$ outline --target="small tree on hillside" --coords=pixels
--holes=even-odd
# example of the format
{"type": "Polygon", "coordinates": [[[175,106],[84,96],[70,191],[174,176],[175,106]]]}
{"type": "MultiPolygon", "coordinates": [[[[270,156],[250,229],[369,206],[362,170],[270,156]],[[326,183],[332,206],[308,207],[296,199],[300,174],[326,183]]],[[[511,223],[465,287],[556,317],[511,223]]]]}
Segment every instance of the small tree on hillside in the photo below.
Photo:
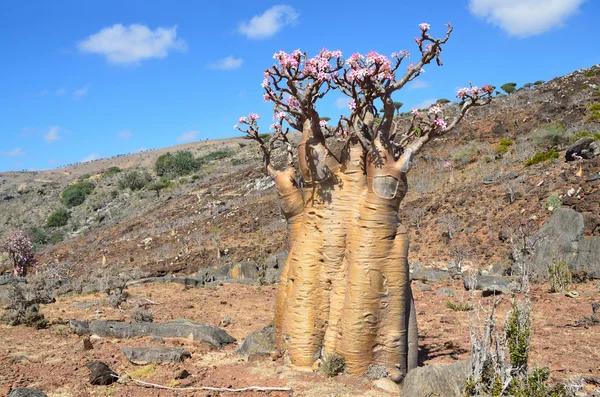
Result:
{"type": "Polygon", "coordinates": [[[400,108],[404,105],[403,104],[402,102],[393,102],[395,110],[396,110],[396,114],[400,114],[399,113],[400,108]]]}
{"type": "Polygon", "coordinates": [[[510,82],[512,83],[507,83],[502,85],[500,88],[508,94],[511,94],[516,91],[516,85],[518,84],[510,82]]]}
{"type": "Polygon", "coordinates": [[[406,50],[395,53],[389,58],[376,52],[356,53],[344,61],[340,51],[323,50],[312,59],[297,49],[289,54],[282,51],[275,54],[276,64],[264,71],[264,99],[273,102],[273,134],[268,142],[260,138],[257,113],[241,117],[236,127],[257,143],[262,152],[266,171],[274,180],[282,211],[288,223],[291,250],[283,270],[277,294],[274,323],[277,348],[288,350],[293,365],[311,368],[317,359],[340,355],[344,360],[348,374],[365,374],[372,365],[384,368],[392,380],[400,382],[408,370],[417,366],[417,326],[408,268],[408,232],[398,218],[399,206],[407,191],[407,175],[417,155],[427,143],[452,131],[470,108],[489,104],[494,87],[485,85],[481,88],[472,85],[458,91],[459,106],[451,115],[438,103],[424,112],[414,108],[408,127],[401,131],[399,123],[394,119],[396,108],[391,96],[421,74],[424,66],[434,61],[441,65],[440,54],[452,31],[450,24],[444,38],[434,38],[429,34],[430,24],[422,23],[417,39],[418,58],[404,70],[400,68],[410,55],[406,50]],[[320,119],[317,104],[330,90],[337,90],[350,98],[350,116],[342,115],[333,127],[320,119]],[[282,171],[276,168],[271,158],[274,148],[282,144],[288,155],[282,171]],[[296,155],[287,137],[290,128],[301,132],[296,155]],[[335,151],[325,138],[332,135],[343,142],[343,148],[335,151]],[[295,158],[303,184],[297,184],[295,158]],[[375,106],[382,103],[384,111],[379,114],[375,106]]]}
{"type": "Polygon", "coordinates": [[[26,276],[28,268],[36,265],[36,261],[33,249],[33,245],[30,240],[22,231],[18,231],[15,235],[8,237],[0,243],[0,252],[6,252],[13,267],[13,273],[17,276],[26,276]]]}

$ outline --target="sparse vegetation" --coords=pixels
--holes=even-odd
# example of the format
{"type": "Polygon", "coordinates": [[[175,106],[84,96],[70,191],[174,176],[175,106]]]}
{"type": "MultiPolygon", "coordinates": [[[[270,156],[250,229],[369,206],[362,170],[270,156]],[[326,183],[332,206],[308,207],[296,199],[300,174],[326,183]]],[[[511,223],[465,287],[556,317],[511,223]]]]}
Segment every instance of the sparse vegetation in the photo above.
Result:
{"type": "Polygon", "coordinates": [[[119,189],[124,189],[128,188],[133,191],[141,189],[145,187],[152,179],[150,175],[147,170],[143,169],[133,169],[123,173],[119,179],[118,183],[119,189]]]}
{"type": "Polygon", "coordinates": [[[552,211],[554,211],[560,208],[562,204],[562,200],[559,194],[555,193],[553,193],[548,196],[546,203],[546,208],[552,211]]]}
{"type": "Polygon", "coordinates": [[[498,144],[495,148],[495,152],[500,155],[503,155],[507,153],[509,149],[514,143],[515,142],[509,139],[502,138],[498,144]]]}
{"type": "Polygon", "coordinates": [[[446,307],[451,310],[453,311],[464,312],[473,310],[473,305],[469,302],[456,301],[448,300],[446,303],[446,307]]]}
{"type": "Polygon", "coordinates": [[[167,188],[167,183],[164,181],[160,180],[148,184],[146,187],[148,190],[157,192],[156,193],[156,198],[160,197],[160,191],[166,188],[167,188]]]}
{"type": "MultiPolygon", "coordinates": [[[[222,159],[232,156],[234,154],[232,151],[226,150],[218,150],[201,157],[197,160],[201,163],[199,164],[204,164],[210,161],[222,159]]],[[[267,135],[271,136],[269,135],[271,134],[266,134],[267,135]]]]}
{"type": "Polygon", "coordinates": [[[568,268],[566,260],[561,261],[554,259],[552,263],[548,266],[549,277],[550,289],[552,293],[563,292],[568,292],[570,288],[572,281],[571,273],[568,268]]]}
{"type": "Polygon", "coordinates": [[[571,140],[573,134],[568,132],[563,124],[555,123],[537,128],[532,134],[532,141],[535,147],[539,149],[545,149],[546,151],[553,150],[560,150],[563,146],[568,145],[571,140]]]}
{"type": "Polygon", "coordinates": [[[585,131],[581,131],[578,133],[573,135],[571,139],[572,142],[575,142],[583,138],[592,138],[595,140],[600,140],[600,133],[597,133],[593,134],[589,132],[584,130],[585,131]]]}
{"type": "Polygon", "coordinates": [[[526,161],[524,165],[527,167],[533,165],[546,161],[559,158],[559,153],[555,151],[551,150],[551,151],[541,153],[537,153],[532,157],[526,161]]]}
{"type": "Polygon", "coordinates": [[[164,176],[171,174],[178,176],[188,175],[200,169],[201,162],[193,156],[192,152],[186,151],[178,151],[174,154],[169,152],[158,157],[155,163],[155,170],[157,175],[164,176]]]}
{"type": "Polygon", "coordinates": [[[588,108],[589,111],[591,111],[591,115],[588,116],[586,120],[589,121],[593,121],[600,120],[600,103],[591,104],[588,108]]]}
{"type": "Polygon", "coordinates": [[[51,227],[52,228],[65,226],[68,222],[70,216],[69,212],[63,209],[61,209],[54,211],[48,218],[46,224],[47,227],[51,227]]]}
{"type": "Polygon", "coordinates": [[[334,352],[334,353],[327,354],[323,357],[320,365],[319,370],[322,374],[328,377],[334,377],[345,370],[345,362],[344,357],[334,352]]]}
{"type": "Polygon", "coordinates": [[[474,161],[479,152],[479,147],[477,143],[472,142],[456,150],[451,153],[451,160],[459,162],[464,165],[470,162],[474,161]]]}
{"type": "Polygon", "coordinates": [[[122,171],[119,167],[113,166],[109,168],[103,173],[103,177],[110,177],[115,175],[121,172],[122,171]]]}
{"type": "Polygon", "coordinates": [[[62,194],[63,202],[69,208],[81,205],[85,200],[88,195],[93,191],[95,186],[93,182],[89,181],[82,181],[69,186],[64,190],[62,194]]]}

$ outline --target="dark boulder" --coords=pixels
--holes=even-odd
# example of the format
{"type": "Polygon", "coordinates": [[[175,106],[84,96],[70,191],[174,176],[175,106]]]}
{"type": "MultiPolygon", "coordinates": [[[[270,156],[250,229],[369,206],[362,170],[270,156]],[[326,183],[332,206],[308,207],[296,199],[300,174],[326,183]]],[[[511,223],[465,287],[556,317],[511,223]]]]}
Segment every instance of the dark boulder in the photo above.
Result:
{"type": "Polygon", "coordinates": [[[191,358],[191,353],[183,349],[164,347],[160,348],[152,347],[142,347],[138,348],[130,347],[123,347],[121,350],[128,360],[132,363],[138,365],[144,365],[152,363],[175,362],[182,362],[187,358],[191,358]]]}
{"type": "Polygon", "coordinates": [[[273,327],[266,327],[262,329],[254,332],[248,336],[240,348],[235,351],[236,354],[247,355],[267,354],[275,350],[275,331],[273,327]]]}
{"type": "Polygon", "coordinates": [[[119,377],[117,373],[110,369],[110,367],[104,363],[100,361],[87,362],[86,366],[90,372],[89,382],[93,385],[109,385],[117,381],[119,377]]]}
{"type": "Polygon", "coordinates": [[[565,154],[566,161],[574,161],[576,156],[582,157],[582,151],[587,150],[590,144],[594,142],[594,138],[581,138],[571,145],[568,148],[565,154]]]}

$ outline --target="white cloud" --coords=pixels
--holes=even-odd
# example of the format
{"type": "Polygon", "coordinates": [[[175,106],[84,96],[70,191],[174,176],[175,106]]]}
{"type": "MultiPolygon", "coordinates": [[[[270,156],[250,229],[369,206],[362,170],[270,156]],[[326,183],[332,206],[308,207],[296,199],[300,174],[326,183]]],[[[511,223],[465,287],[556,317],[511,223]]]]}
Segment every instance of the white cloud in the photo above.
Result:
{"type": "Polygon", "coordinates": [[[39,96],[45,96],[49,94],[49,90],[46,89],[38,93],[39,96]]]}
{"type": "Polygon", "coordinates": [[[52,142],[60,140],[60,138],[59,133],[63,130],[59,127],[55,126],[50,128],[48,132],[44,135],[44,139],[48,142],[52,142]]]}
{"type": "Polygon", "coordinates": [[[285,26],[292,26],[296,24],[299,16],[298,12],[292,7],[288,5],[275,5],[264,12],[263,14],[254,16],[249,22],[240,23],[237,30],[249,38],[257,39],[269,37],[275,34],[285,26]]]}
{"type": "Polygon", "coordinates": [[[221,59],[210,64],[209,68],[213,69],[222,70],[231,70],[239,68],[242,64],[244,60],[240,58],[236,58],[232,56],[228,56],[228,57],[221,59]]]}
{"type": "Polygon", "coordinates": [[[343,109],[348,110],[348,105],[350,104],[351,100],[350,98],[346,97],[341,97],[337,99],[336,98],[335,105],[338,109],[343,109]]]}
{"type": "Polygon", "coordinates": [[[177,38],[176,26],[167,28],[159,27],[155,30],[151,30],[147,26],[139,24],[132,24],[128,26],[124,26],[120,24],[116,24],[110,27],[107,27],[77,43],[78,49],[83,52],[100,54],[105,56],[109,62],[119,64],[137,64],[143,60],[153,58],[165,58],[171,50],[186,51],[186,41],[177,38]]]}
{"type": "Polygon", "coordinates": [[[133,135],[133,133],[131,131],[127,130],[123,130],[119,132],[119,138],[122,140],[126,140],[132,137],[133,135]]]}
{"type": "Polygon", "coordinates": [[[577,12],[579,7],[585,0],[470,0],[469,7],[471,12],[478,17],[485,18],[489,22],[499,26],[511,35],[523,37],[541,34],[555,27],[559,27],[563,25],[565,19],[577,12]]]}
{"type": "Polygon", "coordinates": [[[421,89],[430,87],[430,83],[426,82],[428,81],[419,80],[415,80],[406,88],[411,89],[421,89]]]}
{"type": "Polygon", "coordinates": [[[66,93],[66,89],[64,88],[60,88],[55,91],[55,95],[60,96],[65,94],[66,93]]]}
{"type": "Polygon", "coordinates": [[[87,95],[89,87],[89,85],[87,85],[85,86],[80,88],[73,91],[73,99],[77,100],[82,98],[82,97],[87,95]]]}
{"type": "Polygon", "coordinates": [[[428,109],[429,107],[437,102],[437,99],[427,99],[422,102],[413,106],[413,108],[420,109],[428,109]]]}
{"type": "Polygon", "coordinates": [[[23,156],[26,154],[21,150],[23,149],[19,147],[7,152],[0,152],[0,155],[5,156],[14,157],[19,156],[23,156]]]}
{"type": "Polygon", "coordinates": [[[100,157],[98,153],[93,153],[85,157],[80,161],[83,163],[93,161],[99,159],[100,157]]]}
{"type": "Polygon", "coordinates": [[[194,141],[196,141],[199,134],[199,131],[190,131],[184,133],[177,138],[177,142],[180,143],[188,143],[194,141]]]}

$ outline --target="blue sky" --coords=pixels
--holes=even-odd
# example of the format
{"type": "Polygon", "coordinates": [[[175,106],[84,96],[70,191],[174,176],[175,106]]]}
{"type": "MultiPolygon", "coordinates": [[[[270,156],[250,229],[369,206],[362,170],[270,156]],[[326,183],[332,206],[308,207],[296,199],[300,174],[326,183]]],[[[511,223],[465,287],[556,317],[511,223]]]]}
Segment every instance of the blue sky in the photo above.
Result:
{"type": "MultiPolygon", "coordinates": [[[[600,52],[593,48],[600,9],[594,0],[451,0],[366,2],[362,1],[219,1],[45,1],[6,1],[0,4],[0,49],[4,55],[0,67],[0,171],[28,169],[35,170],[54,168],[69,163],[193,141],[240,135],[232,128],[239,116],[254,112],[262,114],[265,132],[271,121],[271,107],[262,100],[262,71],[273,64],[272,54],[281,49],[288,52],[299,48],[313,56],[323,47],[341,50],[344,55],[373,50],[387,55],[403,49],[416,53],[413,37],[418,35],[418,23],[429,22],[433,36],[442,36],[445,22],[452,22],[455,30],[443,53],[444,67],[429,65],[419,78],[396,95],[395,99],[404,103],[404,111],[442,97],[453,99],[457,88],[473,83],[499,85],[511,81],[522,84],[540,79],[546,80],[600,62],[600,52]]],[[[347,111],[347,102],[341,94],[331,93],[320,102],[320,114],[334,118],[347,111]]]]}

